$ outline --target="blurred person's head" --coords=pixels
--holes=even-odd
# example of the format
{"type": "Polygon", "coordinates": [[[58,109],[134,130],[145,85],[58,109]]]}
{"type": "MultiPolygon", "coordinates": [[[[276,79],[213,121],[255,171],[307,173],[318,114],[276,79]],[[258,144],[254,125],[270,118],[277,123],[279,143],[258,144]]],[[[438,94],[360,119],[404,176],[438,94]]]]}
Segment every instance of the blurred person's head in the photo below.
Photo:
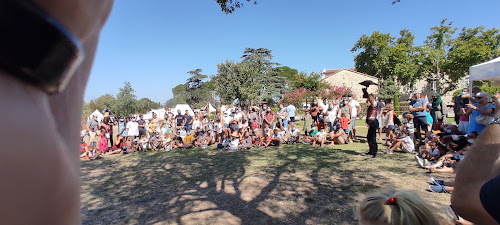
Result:
{"type": "Polygon", "coordinates": [[[488,102],[488,98],[489,96],[487,92],[480,92],[476,94],[476,98],[479,104],[483,104],[488,102]]]}
{"type": "Polygon", "coordinates": [[[357,209],[357,213],[359,217],[359,224],[364,225],[399,225],[403,224],[422,225],[438,225],[440,224],[434,215],[434,213],[430,205],[429,205],[414,192],[406,190],[398,191],[391,189],[386,189],[375,193],[369,194],[361,201],[357,209]]]}

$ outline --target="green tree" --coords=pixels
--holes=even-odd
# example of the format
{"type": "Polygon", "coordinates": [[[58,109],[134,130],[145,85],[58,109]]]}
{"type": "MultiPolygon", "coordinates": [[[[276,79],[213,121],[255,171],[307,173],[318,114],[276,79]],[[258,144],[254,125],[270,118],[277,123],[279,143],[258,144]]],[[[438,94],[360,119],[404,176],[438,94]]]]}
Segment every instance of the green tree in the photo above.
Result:
{"type": "Polygon", "coordinates": [[[419,64],[422,60],[422,54],[420,54],[420,48],[415,46],[414,43],[415,36],[407,29],[400,30],[400,37],[395,41],[390,53],[390,62],[389,67],[391,71],[390,79],[394,79],[399,83],[396,85],[405,85],[409,84],[412,86],[417,80],[422,78],[423,74],[422,70],[422,66],[419,64]]]}
{"type": "Polygon", "coordinates": [[[135,113],[136,109],[136,104],[137,98],[135,94],[135,90],[132,87],[130,83],[130,82],[125,81],[127,82],[124,82],[124,87],[120,88],[119,92],[116,96],[116,108],[114,113],[119,116],[126,116],[135,113]]]}
{"type": "Polygon", "coordinates": [[[289,88],[293,87],[293,84],[294,80],[298,74],[298,70],[291,68],[287,66],[282,66],[277,68],[279,71],[279,76],[284,77],[286,81],[287,88],[289,88]]]}
{"type": "Polygon", "coordinates": [[[449,62],[447,55],[452,44],[453,40],[453,35],[457,29],[452,27],[452,22],[447,23],[447,19],[440,21],[440,25],[431,28],[431,33],[425,41],[422,50],[422,54],[424,55],[423,62],[424,74],[425,72],[427,79],[436,81],[436,87],[437,91],[443,94],[455,87],[456,81],[447,76],[444,70],[449,62]]]}
{"type": "Polygon", "coordinates": [[[86,110],[84,114],[87,114],[89,110],[90,112],[91,113],[96,110],[101,111],[105,109],[109,109],[112,113],[114,113],[116,106],[116,98],[109,94],[105,94],[95,99],[91,99],[89,102],[84,104],[84,107],[86,107],[86,110]]]}
{"type": "Polygon", "coordinates": [[[360,38],[355,44],[351,51],[352,52],[357,54],[354,59],[355,63],[355,67],[357,71],[365,73],[370,75],[375,76],[381,79],[390,79],[391,77],[390,59],[394,38],[388,33],[382,33],[375,31],[369,36],[363,34],[360,38]]]}
{"type": "Polygon", "coordinates": [[[394,80],[392,79],[385,79],[380,83],[380,87],[378,91],[378,98],[385,102],[392,102],[395,95],[400,95],[399,89],[400,89],[396,84],[394,80]]]}
{"type": "Polygon", "coordinates": [[[294,89],[298,89],[302,87],[309,90],[314,92],[319,91],[320,87],[329,88],[329,85],[321,81],[321,74],[313,72],[309,74],[308,74],[304,72],[299,72],[293,79],[293,87],[294,89]]]}
{"type": "Polygon", "coordinates": [[[138,100],[137,99],[135,106],[135,112],[140,114],[144,114],[151,110],[152,109],[156,109],[162,106],[157,102],[155,102],[148,98],[142,98],[138,100]]]}
{"type": "Polygon", "coordinates": [[[186,102],[190,105],[194,107],[200,107],[205,105],[207,97],[211,95],[211,90],[207,89],[207,85],[202,85],[206,82],[203,82],[203,80],[209,77],[206,75],[202,74],[202,68],[187,72],[192,76],[187,79],[185,86],[185,96],[186,102]]]}
{"type": "Polygon", "coordinates": [[[223,103],[231,103],[236,101],[240,106],[249,105],[256,101],[260,101],[273,102],[277,101],[286,90],[285,78],[279,75],[278,63],[271,61],[273,57],[270,50],[263,48],[256,49],[246,48],[242,57],[243,59],[239,64],[231,60],[226,60],[226,62],[217,65],[218,69],[217,75],[212,76],[212,80],[214,88],[223,103]]]}
{"type": "Polygon", "coordinates": [[[220,6],[222,11],[226,13],[227,14],[229,14],[235,11],[235,9],[240,8],[243,6],[243,2],[245,1],[248,2],[252,2],[253,4],[257,4],[257,0],[240,0],[242,1],[236,0],[216,0],[216,1],[220,6]]]}
{"type": "MultiPolygon", "coordinates": [[[[474,28],[463,28],[457,38],[453,40],[447,56],[449,62],[445,65],[444,70],[448,76],[450,81],[454,84],[460,79],[466,76],[469,71],[469,67],[495,58],[500,56],[500,35],[498,27],[487,30],[485,30],[484,26],[474,28]]],[[[454,87],[454,85],[449,86],[454,87]]]]}

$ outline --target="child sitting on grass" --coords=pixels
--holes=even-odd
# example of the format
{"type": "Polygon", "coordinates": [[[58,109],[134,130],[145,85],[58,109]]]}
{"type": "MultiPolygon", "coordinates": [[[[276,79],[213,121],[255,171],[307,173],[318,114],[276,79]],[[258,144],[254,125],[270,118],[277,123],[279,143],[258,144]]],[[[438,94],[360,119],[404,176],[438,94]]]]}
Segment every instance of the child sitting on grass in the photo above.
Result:
{"type": "Polygon", "coordinates": [[[390,148],[386,149],[385,149],[382,151],[388,154],[393,154],[394,150],[395,150],[399,148],[404,152],[410,153],[414,151],[415,150],[413,141],[408,135],[408,131],[406,130],[404,130],[400,132],[400,136],[391,144],[390,148]]]}

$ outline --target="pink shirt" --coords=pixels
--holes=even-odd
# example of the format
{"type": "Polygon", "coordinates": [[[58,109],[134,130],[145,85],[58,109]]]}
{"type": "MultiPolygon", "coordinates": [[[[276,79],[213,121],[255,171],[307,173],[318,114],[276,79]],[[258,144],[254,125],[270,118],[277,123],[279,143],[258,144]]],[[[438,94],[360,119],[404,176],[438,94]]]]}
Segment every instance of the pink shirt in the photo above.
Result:
{"type": "MultiPolygon", "coordinates": [[[[469,122],[469,116],[467,115],[460,115],[460,121],[469,122]]],[[[467,106],[465,109],[466,113],[467,112],[469,108],[467,106]]]]}

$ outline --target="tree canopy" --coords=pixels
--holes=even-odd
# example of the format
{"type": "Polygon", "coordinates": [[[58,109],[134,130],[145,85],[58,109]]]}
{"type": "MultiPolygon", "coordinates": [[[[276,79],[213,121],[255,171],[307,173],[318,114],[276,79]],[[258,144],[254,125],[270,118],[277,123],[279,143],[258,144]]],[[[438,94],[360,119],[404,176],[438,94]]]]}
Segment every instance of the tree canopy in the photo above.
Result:
{"type": "Polygon", "coordinates": [[[216,75],[212,76],[212,80],[214,88],[223,103],[231,103],[236,102],[240,105],[249,105],[257,101],[276,102],[286,90],[286,86],[285,77],[279,76],[278,63],[271,61],[273,57],[270,50],[263,48],[254,49],[252,48],[246,48],[243,53],[242,62],[235,62],[231,60],[226,60],[226,62],[217,65],[218,69],[216,75]]]}
{"type": "MultiPolygon", "coordinates": [[[[401,30],[397,39],[388,33],[373,32],[370,36],[363,34],[351,50],[355,55],[355,66],[358,71],[372,75],[384,80],[390,79],[395,81],[394,86],[408,85],[412,86],[417,80],[426,79],[430,82],[436,82],[435,90],[443,94],[454,89],[460,79],[466,76],[470,66],[492,59],[500,55],[500,38],[499,29],[495,28],[487,30],[482,26],[474,28],[463,28],[459,35],[454,35],[458,28],[454,28],[452,23],[444,19],[439,25],[430,28],[431,33],[421,46],[415,46],[414,42],[415,36],[407,29],[401,30]]],[[[393,84],[387,84],[387,88],[393,84]]]]}

